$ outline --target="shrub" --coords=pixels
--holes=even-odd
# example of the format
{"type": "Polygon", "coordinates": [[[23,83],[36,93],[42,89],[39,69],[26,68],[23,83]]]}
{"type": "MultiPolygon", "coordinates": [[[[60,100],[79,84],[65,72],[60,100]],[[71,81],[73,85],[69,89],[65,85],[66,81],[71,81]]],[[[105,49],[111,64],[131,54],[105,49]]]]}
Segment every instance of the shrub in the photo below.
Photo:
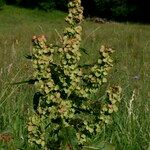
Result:
{"type": "Polygon", "coordinates": [[[58,0],[60,1],[56,0],[55,2],[56,4],[56,8],[60,10],[66,11],[67,9],[68,0],[58,0]]]}
{"type": "Polygon", "coordinates": [[[39,1],[38,4],[40,9],[47,11],[51,10],[55,8],[56,8],[56,4],[55,0],[46,0],[42,1],[39,1]]]}
{"type": "Polygon", "coordinates": [[[36,8],[38,5],[38,0],[6,0],[6,3],[9,5],[15,5],[23,7],[32,8],[36,8]]]}
{"type": "Polygon", "coordinates": [[[113,53],[113,49],[103,46],[101,46],[99,53],[99,58],[94,64],[84,65],[79,65],[81,55],[80,51],[81,35],[82,29],[81,24],[83,17],[83,10],[80,0],[71,0],[68,5],[69,9],[69,13],[65,21],[70,25],[65,30],[60,45],[47,44],[45,36],[33,36],[33,53],[32,60],[35,71],[34,75],[35,79],[35,84],[37,88],[34,98],[34,107],[35,111],[29,119],[28,128],[29,142],[37,145],[42,149],[65,149],[69,150],[74,149],[82,149],[85,144],[93,137],[100,133],[104,125],[111,122],[111,113],[118,111],[118,104],[120,101],[121,88],[119,86],[109,87],[107,90],[105,95],[101,98],[92,99],[92,96],[95,95],[103,83],[107,82],[107,75],[113,65],[112,64],[111,54],[113,53]],[[61,58],[56,60],[55,54],[61,58]]]}
{"type": "Polygon", "coordinates": [[[0,8],[1,10],[4,5],[5,3],[5,0],[0,0],[0,8]]]}
{"type": "Polygon", "coordinates": [[[120,0],[115,0],[115,2],[113,6],[112,8],[111,6],[112,17],[116,19],[123,20],[127,19],[128,17],[129,19],[129,15],[133,12],[135,12],[133,11],[137,8],[136,7],[130,4],[129,4],[127,0],[119,1],[120,0]]]}
{"type": "Polygon", "coordinates": [[[65,10],[67,10],[67,4],[68,0],[6,0],[7,4],[12,4],[21,6],[26,7],[33,8],[37,8],[47,11],[54,9],[65,10]]]}
{"type": "Polygon", "coordinates": [[[96,7],[95,5],[96,9],[96,14],[101,16],[102,17],[112,16],[110,15],[111,13],[111,8],[113,5],[113,0],[94,0],[95,2],[96,7]]]}
{"type": "Polygon", "coordinates": [[[123,1],[117,0],[94,0],[95,4],[95,15],[100,15],[98,16],[116,19],[123,20],[130,17],[128,16],[133,12],[135,11],[136,7],[136,5],[134,5],[130,2],[127,0],[121,0],[123,1]]]}
{"type": "Polygon", "coordinates": [[[52,9],[57,9],[65,11],[67,8],[67,4],[68,0],[58,0],[60,1],[56,0],[43,0],[45,1],[41,0],[38,0],[38,4],[39,8],[44,10],[47,11],[51,10],[52,9]]]}

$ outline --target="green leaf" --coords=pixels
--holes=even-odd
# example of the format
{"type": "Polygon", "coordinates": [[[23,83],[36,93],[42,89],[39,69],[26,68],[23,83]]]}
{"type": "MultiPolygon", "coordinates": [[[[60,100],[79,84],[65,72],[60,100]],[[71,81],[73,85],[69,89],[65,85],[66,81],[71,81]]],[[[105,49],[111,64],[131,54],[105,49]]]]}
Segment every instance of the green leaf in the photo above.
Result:
{"type": "Polygon", "coordinates": [[[149,143],[148,150],[150,150],[150,141],[149,143]]]}
{"type": "Polygon", "coordinates": [[[101,54],[105,57],[108,57],[108,53],[103,52],[103,54],[101,54]]]}
{"type": "Polygon", "coordinates": [[[115,149],[114,145],[106,142],[94,141],[92,143],[87,146],[85,146],[84,145],[83,150],[115,150],[115,149]]]}
{"type": "Polygon", "coordinates": [[[29,80],[17,82],[11,83],[11,85],[15,85],[28,83],[29,84],[33,84],[37,81],[39,80],[35,79],[29,79],[29,80]]]}
{"type": "Polygon", "coordinates": [[[25,55],[25,58],[28,59],[33,59],[35,57],[32,55],[27,55],[29,54],[25,55]]]}
{"type": "Polygon", "coordinates": [[[98,59],[98,64],[101,64],[102,62],[102,60],[100,59],[98,59]]]}
{"type": "Polygon", "coordinates": [[[115,104],[113,107],[114,112],[117,112],[118,110],[118,108],[115,104]]]}
{"type": "Polygon", "coordinates": [[[103,83],[106,83],[107,81],[106,77],[105,79],[104,77],[102,80],[103,83]]]}
{"type": "Polygon", "coordinates": [[[71,150],[78,150],[78,142],[76,136],[76,130],[72,127],[65,127],[67,128],[63,128],[59,133],[59,138],[61,139],[62,143],[61,144],[61,148],[62,150],[66,150],[68,148],[69,150],[69,146],[71,150]]]}
{"type": "Polygon", "coordinates": [[[67,53],[66,56],[67,59],[70,59],[71,57],[71,55],[67,53]]]}
{"type": "Polygon", "coordinates": [[[81,48],[80,46],[80,50],[86,54],[89,55],[87,52],[88,51],[84,48],[81,48]]]}
{"type": "Polygon", "coordinates": [[[101,74],[97,72],[95,74],[96,77],[100,77],[101,74]]]}

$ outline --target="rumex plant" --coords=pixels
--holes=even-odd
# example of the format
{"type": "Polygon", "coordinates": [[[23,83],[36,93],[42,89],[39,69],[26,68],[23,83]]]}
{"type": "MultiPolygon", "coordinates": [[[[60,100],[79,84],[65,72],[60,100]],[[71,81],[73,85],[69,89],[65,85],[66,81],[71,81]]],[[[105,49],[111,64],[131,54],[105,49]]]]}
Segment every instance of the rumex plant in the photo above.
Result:
{"type": "Polygon", "coordinates": [[[69,25],[64,31],[60,47],[53,44],[48,45],[44,35],[33,37],[33,54],[32,59],[34,70],[35,85],[37,90],[34,97],[34,107],[35,111],[29,119],[28,126],[28,138],[30,143],[38,145],[42,149],[53,149],[51,150],[65,149],[69,150],[76,149],[81,149],[89,139],[101,132],[103,125],[109,123],[111,120],[111,113],[118,111],[118,104],[120,101],[121,88],[119,86],[109,87],[103,98],[92,99],[91,96],[98,91],[103,83],[107,82],[107,77],[109,70],[113,67],[111,56],[113,50],[102,45],[99,51],[99,58],[95,64],[87,65],[80,65],[79,63],[81,55],[81,47],[80,49],[82,27],[80,25],[83,19],[83,10],[80,0],[70,0],[68,5],[69,11],[66,21],[69,25]],[[55,59],[56,52],[59,59],[55,59]]]}

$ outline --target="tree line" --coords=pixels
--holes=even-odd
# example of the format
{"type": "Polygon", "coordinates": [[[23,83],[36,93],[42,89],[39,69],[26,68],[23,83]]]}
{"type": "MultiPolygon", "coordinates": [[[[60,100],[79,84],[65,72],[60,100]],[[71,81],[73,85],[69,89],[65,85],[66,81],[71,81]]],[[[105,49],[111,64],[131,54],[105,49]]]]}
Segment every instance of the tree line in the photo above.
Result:
{"type": "MultiPolygon", "coordinates": [[[[92,16],[110,19],[112,20],[125,21],[129,20],[130,21],[146,22],[150,22],[150,16],[149,5],[148,0],[103,0],[82,0],[82,5],[84,8],[84,15],[90,17],[94,17],[92,16]]],[[[45,11],[49,11],[55,9],[61,10],[63,11],[67,11],[67,6],[68,0],[0,0],[0,7],[5,4],[21,6],[22,7],[33,8],[37,8],[41,9],[45,11]]]]}

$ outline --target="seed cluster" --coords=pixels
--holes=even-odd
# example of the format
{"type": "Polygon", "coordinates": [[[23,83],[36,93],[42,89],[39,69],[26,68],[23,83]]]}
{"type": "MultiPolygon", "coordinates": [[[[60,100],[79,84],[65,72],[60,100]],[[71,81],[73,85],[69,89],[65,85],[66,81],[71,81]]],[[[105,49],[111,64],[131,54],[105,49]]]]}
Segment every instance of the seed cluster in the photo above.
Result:
{"type": "MultiPolygon", "coordinates": [[[[90,66],[86,69],[82,66],[79,65],[81,55],[80,50],[81,36],[82,28],[80,24],[83,19],[83,9],[81,6],[81,0],[71,0],[68,5],[69,9],[69,14],[66,19],[66,20],[70,27],[65,28],[62,40],[62,46],[56,49],[53,44],[48,45],[45,36],[33,36],[33,58],[32,58],[34,70],[35,68],[34,77],[36,80],[35,85],[37,89],[37,93],[35,95],[34,100],[37,104],[35,112],[29,119],[28,126],[29,143],[35,143],[43,149],[61,149],[63,141],[61,141],[62,135],[66,135],[66,128],[67,130],[67,134],[71,135],[74,133],[75,138],[77,142],[78,149],[82,148],[82,146],[86,143],[88,139],[97,134],[101,131],[103,124],[110,122],[110,115],[118,110],[118,104],[120,101],[121,88],[117,86],[111,87],[107,90],[106,95],[103,99],[98,99],[94,100],[90,98],[92,94],[97,92],[103,83],[107,82],[107,76],[109,71],[113,65],[112,64],[111,54],[113,53],[113,50],[102,45],[99,52],[99,57],[98,61],[94,65],[90,66]],[[55,52],[59,52],[58,55],[60,57],[59,62],[54,60],[55,52]],[[72,134],[68,133],[71,129],[72,134]]],[[[65,145],[70,147],[72,145],[65,145]]]]}

